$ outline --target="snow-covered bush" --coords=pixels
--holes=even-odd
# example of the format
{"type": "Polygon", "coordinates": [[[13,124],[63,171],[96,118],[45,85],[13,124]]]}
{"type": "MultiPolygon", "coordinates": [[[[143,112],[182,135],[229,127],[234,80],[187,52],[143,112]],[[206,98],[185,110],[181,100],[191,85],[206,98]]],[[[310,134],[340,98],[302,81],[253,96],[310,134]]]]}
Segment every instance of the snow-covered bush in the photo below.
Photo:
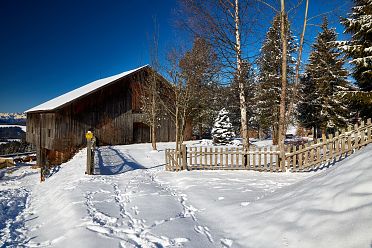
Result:
{"type": "Polygon", "coordinates": [[[213,142],[215,144],[227,144],[231,142],[231,140],[235,135],[233,131],[233,128],[228,115],[229,113],[224,107],[221,111],[220,109],[218,116],[215,121],[211,134],[212,134],[213,142]]]}

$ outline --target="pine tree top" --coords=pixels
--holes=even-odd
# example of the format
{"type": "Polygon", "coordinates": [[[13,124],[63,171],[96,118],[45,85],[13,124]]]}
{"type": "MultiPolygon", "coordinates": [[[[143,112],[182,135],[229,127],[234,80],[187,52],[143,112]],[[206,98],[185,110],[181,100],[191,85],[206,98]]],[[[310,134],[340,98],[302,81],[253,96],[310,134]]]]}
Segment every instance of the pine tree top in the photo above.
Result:
{"type": "Polygon", "coordinates": [[[348,18],[342,18],[341,21],[345,28],[345,33],[349,33],[353,36],[350,41],[342,41],[338,42],[339,48],[343,50],[352,60],[350,62],[355,65],[353,75],[361,89],[367,91],[372,90],[372,0],[354,0],[354,6],[351,13],[348,16],[348,18]]]}

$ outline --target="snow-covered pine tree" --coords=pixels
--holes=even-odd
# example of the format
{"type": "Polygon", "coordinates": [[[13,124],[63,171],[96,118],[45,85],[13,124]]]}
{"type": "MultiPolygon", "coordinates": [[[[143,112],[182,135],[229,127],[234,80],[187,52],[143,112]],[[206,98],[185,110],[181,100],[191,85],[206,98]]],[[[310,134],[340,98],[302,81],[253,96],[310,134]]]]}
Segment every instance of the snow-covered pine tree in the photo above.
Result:
{"type": "Polygon", "coordinates": [[[319,114],[321,110],[321,105],[319,102],[316,85],[314,80],[312,80],[309,76],[305,74],[300,80],[299,97],[299,102],[297,105],[297,119],[302,127],[309,128],[314,128],[314,137],[316,137],[316,131],[320,122],[319,118],[319,114]]]}
{"type": "Polygon", "coordinates": [[[356,80],[359,87],[363,90],[368,91],[372,91],[372,19],[372,0],[354,0],[355,6],[352,8],[353,12],[349,14],[349,18],[342,18],[341,22],[345,27],[345,32],[353,35],[350,41],[346,41],[338,42],[340,48],[348,55],[352,58],[351,63],[355,65],[353,75],[356,80]]]}
{"type": "Polygon", "coordinates": [[[340,49],[344,51],[351,59],[351,63],[354,64],[353,75],[361,91],[348,92],[345,96],[353,102],[354,108],[359,109],[361,117],[372,117],[372,40],[372,0],[354,0],[354,6],[352,9],[352,13],[346,18],[342,18],[341,22],[345,27],[345,33],[348,33],[352,35],[351,41],[341,41],[337,42],[340,49]]]}
{"type": "Polygon", "coordinates": [[[341,127],[345,126],[348,120],[350,113],[346,105],[342,100],[337,92],[348,90],[347,72],[344,68],[345,59],[340,56],[340,52],[337,48],[335,44],[337,37],[336,32],[334,28],[328,28],[328,21],[325,17],[321,27],[321,31],[317,36],[315,41],[312,46],[312,50],[309,58],[309,62],[304,71],[315,86],[316,90],[314,94],[317,98],[315,104],[317,104],[316,109],[319,109],[317,115],[319,119],[317,126],[321,128],[323,135],[325,135],[327,127],[341,127]]]}
{"type": "Polygon", "coordinates": [[[214,144],[228,144],[234,136],[233,128],[228,115],[230,113],[224,108],[219,111],[218,117],[217,117],[212,130],[211,132],[214,144]]]}
{"type": "MultiPolygon", "coordinates": [[[[257,115],[257,119],[261,129],[272,129],[273,143],[278,144],[278,136],[279,114],[281,87],[282,48],[281,41],[280,14],[274,17],[272,25],[267,33],[263,46],[262,46],[258,60],[258,67],[259,71],[258,78],[258,84],[257,107],[258,111],[257,115]]],[[[292,55],[296,50],[296,46],[292,32],[291,32],[288,20],[286,20],[288,27],[286,28],[287,32],[288,45],[287,50],[287,78],[288,82],[287,91],[287,98],[291,97],[289,93],[291,87],[291,83],[294,73],[294,66],[295,60],[292,55]]]]}

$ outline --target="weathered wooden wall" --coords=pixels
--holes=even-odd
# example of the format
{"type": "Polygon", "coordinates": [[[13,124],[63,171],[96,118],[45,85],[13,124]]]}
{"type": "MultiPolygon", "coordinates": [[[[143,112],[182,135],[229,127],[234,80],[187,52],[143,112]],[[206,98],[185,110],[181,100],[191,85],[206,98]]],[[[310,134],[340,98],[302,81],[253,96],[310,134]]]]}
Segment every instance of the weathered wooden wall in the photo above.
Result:
{"type": "Polygon", "coordinates": [[[54,147],[55,129],[56,131],[55,118],[55,113],[47,113],[33,113],[27,114],[27,127],[26,138],[27,142],[37,145],[41,145],[43,147],[47,149],[53,149],[54,147]]]}

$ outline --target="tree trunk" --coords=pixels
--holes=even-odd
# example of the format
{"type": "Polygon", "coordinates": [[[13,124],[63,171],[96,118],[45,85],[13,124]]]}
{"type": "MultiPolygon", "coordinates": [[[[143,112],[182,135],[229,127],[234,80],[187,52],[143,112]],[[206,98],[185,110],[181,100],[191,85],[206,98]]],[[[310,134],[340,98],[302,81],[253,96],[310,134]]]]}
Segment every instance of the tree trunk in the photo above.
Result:
{"type": "Polygon", "coordinates": [[[278,138],[279,148],[281,152],[284,152],[284,143],[285,131],[286,103],[286,99],[287,77],[287,38],[285,22],[285,1],[281,0],[281,31],[282,53],[282,64],[281,87],[280,105],[279,116],[279,123],[278,138]]]}
{"type": "Polygon", "coordinates": [[[176,140],[176,145],[175,149],[176,155],[179,149],[179,108],[180,107],[176,106],[175,113],[175,124],[176,138],[175,136],[176,140]]]}
{"type": "Polygon", "coordinates": [[[314,126],[313,129],[313,140],[317,139],[316,138],[316,126],[314,126]]]}
{"type": "Polygon", "coordinates": [[[151,136],[152,148],[153,150],[157,150],[156,137],[156,126],[157,122],[156,117],[156,82],[155,80],[157,79],[154,79],[153,86],[155,86],[155,88],[153,88],[152,97],[152,104],[151,109],[152,115],[151,132],[151,136]]]}
{"type": "Polygon", "coordinates": [[[278,129],[277,125],[273,125],[272,128],[272,139],[273,145],[278,145],[278,129]]]}
{"type": "Polygon", "coordinates": [[[258,128],[258,136],[259,140],[263,140],[263,131],[261,127],[259,125],[258,128]]]}
{"type": "Polygon", "coordinates": [[[302,56],[303,46],[305,33],[306,31],[307,22],[308,8],[309,0],[306,0],[305,13],[304,18],[303,27],[301,35],[300,40],[298,55],[296,63],[295,72],[295,80],[294,84],[292,97],[289,106],[288,113],[288,117],[289,119],[292,114],[294,106],[294,101],[297,101],[299,86],[299,74],[302,56]]]}
{"type": "Polygon", "coordinates": [[[202,139],[203,133],[203,127],[201,123],[199,125],[199,139],[202,139]]]}
{"type": "Polygon", "coordinates": [[[241,80],[242,68],[241,47],[240,21],[239,4],[239,0],[235,0],[235,31],[236,51],[237,67],[236,71],[239,88],[240,111],[241,113],[241,133],[243,141],[243,149],[248,149],[249,147],[248,123],[247,116],[247,112],[246,99],[243,80],[241,80]]]}
{"type": "Polygon", "coordinates": [[[184,136],[184,140],[192,140],[193,136],[193,128],[192,130],[193,125],[193,121],[191,117],[187,117],[185,121],[184,136]]]}
{"type": "Polygon", "coordinates": [[[151,138],[152,146],[152,150],[157,150],[156,137],[156,127],[153,125],[151,125],[151,138]]]}

